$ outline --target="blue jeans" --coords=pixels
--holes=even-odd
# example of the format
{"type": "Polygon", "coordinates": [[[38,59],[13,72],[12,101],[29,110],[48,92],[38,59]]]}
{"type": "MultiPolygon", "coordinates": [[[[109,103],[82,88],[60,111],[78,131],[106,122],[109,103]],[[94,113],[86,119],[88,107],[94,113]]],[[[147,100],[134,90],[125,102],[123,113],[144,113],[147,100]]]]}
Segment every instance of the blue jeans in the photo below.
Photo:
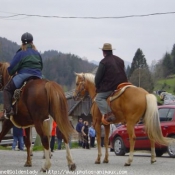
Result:
{"type": "Polygon", "coordinates": [[[22,74],[18,74],[13,77],[13,81],[17,89],[20,88],[25,80],[32,76],[35,76],[33,74],[23,73],[22,74]]]}
{"type": "Polygon", "coordinates": [[[17,142],[19,142],[19,148],[20,150],[24,150],[24,145],[23,136],[13,136],[13,141],[12,148],[14,151],[17,145],[17,142]]]}
{"type": "Polygon", "coordinates": [[[108,113],[112,111],[111,110],[108,104],[107,103],[107,99],[112,92],[113,91],[107,91],[109,92],[105,92],[97,93],[97,94],[95,98],[95,102],[96,102],[98,107],[100,111],[103,115],[108,113]]]}
{"type": "Polygon", "coordinates": [[[55,142],[55,136],[52,136],[50,142],[51,153],[52,151],[53,153],[55,142]]]}
{"type": "Polygon", "coordinates": [[[58,144],[58,150],[61,150],[62,140],[63,139],[57,138],[58,144]]]}

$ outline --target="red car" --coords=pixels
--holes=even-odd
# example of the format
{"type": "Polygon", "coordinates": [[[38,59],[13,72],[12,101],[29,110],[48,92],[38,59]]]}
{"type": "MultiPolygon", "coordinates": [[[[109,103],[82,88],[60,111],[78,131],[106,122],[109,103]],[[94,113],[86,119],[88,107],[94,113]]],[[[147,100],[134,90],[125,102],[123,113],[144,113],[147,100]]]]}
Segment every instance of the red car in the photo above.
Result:
{"type": "MultiPolygon", "coordinates": [[[[159,114],[163,136],[175,138],[175,105],[161,105],[163,106],[158,106],[159,114]]],[[[122,126],[117,127],[115,131],[113,133],[110,138],[110,144],[112,147],[116,155],[125,155],[125,153],[129,152],[130,145],[129,143],[129,139],[126,127],[125,125],[120,125],[122,126]]],[[[135,150],[150,150],[150,142],[144,129],[144,125],[140,122],[135,127],[136,140],[135,145],[135,150]]],[[[175,158],[175,144],[169,145],[168,147],[161,145],[156,144],[155,147],[156,154],[159,158],[161,156],[166,152],[168,152],[169,156],[175,158]]]]}

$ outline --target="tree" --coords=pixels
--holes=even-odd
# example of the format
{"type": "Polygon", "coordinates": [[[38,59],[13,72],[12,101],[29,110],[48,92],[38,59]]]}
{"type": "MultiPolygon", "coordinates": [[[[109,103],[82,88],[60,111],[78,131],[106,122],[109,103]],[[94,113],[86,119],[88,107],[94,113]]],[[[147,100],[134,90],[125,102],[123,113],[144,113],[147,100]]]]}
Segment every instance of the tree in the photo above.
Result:
{"type": "Polygon", "coordinates": [[[128,65],[126,70],[126,74],[128,78],[129,76],[129,74],[131,69],[129,65],[128,65]]]}
{"type": "Polygon", "coordinates": [[[142,50],[139,48],[136,52],[132,62],[131,65],[131,69],[129,74],[129,78],[135,70],[139,68],[148,68],[148,66],[146,62],[145,56],[143,54],[142,50]]]}
{"type": "Polygon", "coordinates": [[[175,45],[174,43],[171,54],[173,67],[173,73],[175,73],[175,45]]]}
{"type": "Polygon", "coordinates": [[[154,85],[151,74],[150,73],[149,69],[138,69],[134,70],[134,71],[131,76],[130,79],[129,79],[132,84],[138,87],[142,87],[143,88],[149,92],[152,93],[154,88],[154,85]]]}
{"type": "Polygon", "coordinates": [[[167,52],[163,58],[162,64],[164,73],[164,77],[166,77],[171,74],[173,74],[173,63],[171,57],[172,56],[168,53],[167,52]]]}
{"type": "Polygon", "coordinates": [[[143,88],[149,92],[153,92],[152,91],[154,87],[154,86],[151,73],[149,69],[144,55],[141,49],[139,48],[136,52],[132,62],[130,71],[129,76],[129,81],[135,85],[143,88]]]}

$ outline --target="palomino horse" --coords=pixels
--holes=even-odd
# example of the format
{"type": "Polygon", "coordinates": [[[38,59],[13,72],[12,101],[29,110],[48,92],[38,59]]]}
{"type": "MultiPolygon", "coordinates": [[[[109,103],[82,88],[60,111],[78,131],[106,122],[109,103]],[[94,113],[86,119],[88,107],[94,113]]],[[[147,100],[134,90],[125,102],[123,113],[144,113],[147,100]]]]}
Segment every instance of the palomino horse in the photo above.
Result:
{"type": "MultiPolygon", "coordinates": [[[[155,146],[155,142],[164,145],[168,145],[172,140],[168,138],[163,137],[160,127],[159,114],[158,115],[157,102],[156,97],[143,89],[130,85],[123,93],[119,92],[115,92],[111,102],[109,97],[108,100],[112,111],[116,117],[115,121],[112,123],[126,123],[128,135],[129,135],[130,146],[130,150],[129,157],[124,166],[130,166],[133,160],[133,156],[135,141],[136,135],[135,137],[134,128],[135,124],[140,120],[143,119],[147,133],[151,143],[151,163],[157,162],[156,161],[155,146]],[[117,93],[119,97],[115,97],[117,93]]],[[[94,82],[94,75],[89,73],[76,73],[76,86],[74,94],[74,99],[79,99],[84,98],[87,93],[89,94],[93,102],[91,109],[91,113],[93,118],[93,123],[96,131],[97,137],[98,151],[98,155],[95,164],[99,164],[101,160],[101,151],[100,128],[102,120],[102,115],[99,110],[94,100],[96,94],[96,90],[94,82]]],[[[105,157],[103,161],[104,163],[108,163],[108,140],[110,125],[105,122],[105,157]]]]}
{"type": "MultiPolygon", "coordinates": [[[[60,85],[54,82],[41,79],[28,80],[27,84],[23,88],[19,99],[16,104],[15,111],[15,115],[10,117],[10,120],[5,120],[3,123],[2,130],[0,134],[0,141],[12,127],[14,125],[22,128],[26,128],[26,139],[25,143],[27,150],[27,160],[24,166],[32,166],[30,154],[30,148],[31,144],[30,137],[30,126],[34,125],[35,128],[41,139],[42,144],[44,148],[45,156],[45,160],[44,164],[40,170],[45,171],[49,169],[51,165],[49,153],[50,147],[49,138],[50,134],[49,130],[50,130],[48,122],[49,118],[49,114],[53,118],[59,127],[64,136],[64,140],[66,149],[67,156],[66,156],[68,164],[69,170],[75,170],[76,166],[72,159],[68,143],[69,137],[72,132],[76,132],[70,124],[68,117],[67,102],[63,91],[60,85]]],[[[0,63],[0,85],[1,91],[8,82],[10,78],[7,69],[9,65],[8,63],[0,63]]]]}

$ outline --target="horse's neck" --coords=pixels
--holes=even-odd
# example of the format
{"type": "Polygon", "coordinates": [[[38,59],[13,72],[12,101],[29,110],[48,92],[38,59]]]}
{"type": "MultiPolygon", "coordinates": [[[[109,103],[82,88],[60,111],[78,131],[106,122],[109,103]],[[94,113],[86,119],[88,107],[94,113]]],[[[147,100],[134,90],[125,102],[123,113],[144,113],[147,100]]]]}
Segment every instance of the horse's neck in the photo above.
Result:
{"type": "Polygon", "coordinates": [[[96,93],[96,89],[94,84],[90,82],[88,84],[88,91],[91,98],[92,99],[95,97],[96,93]]]}
{"type": "Polygon", "coordinates": [[[9,64],[5,64],[3,75],[3,82],[5,86],[9,81],[11,78],[11,77],[8,72],[7,67],[8,69],[9,64]]]}

